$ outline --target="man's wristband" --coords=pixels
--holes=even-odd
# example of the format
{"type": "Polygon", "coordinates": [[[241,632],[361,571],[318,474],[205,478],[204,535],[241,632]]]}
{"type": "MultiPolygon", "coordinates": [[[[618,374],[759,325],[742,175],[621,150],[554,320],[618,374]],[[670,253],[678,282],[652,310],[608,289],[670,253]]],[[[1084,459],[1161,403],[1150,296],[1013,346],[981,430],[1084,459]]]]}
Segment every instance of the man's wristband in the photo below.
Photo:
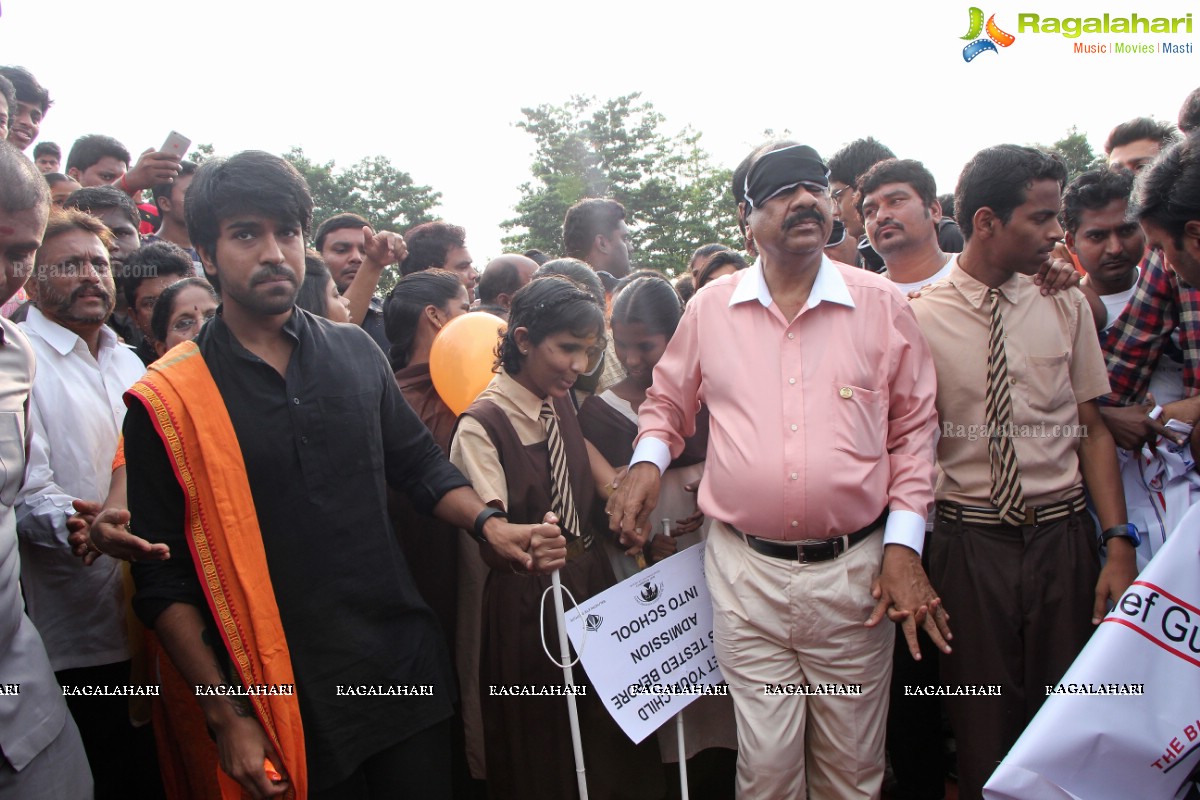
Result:
{"type": "Polygon", "coordinates": [[[1141,541],[1140,535],[1136,526],[1131,523],[1127,523],[1122,525],[1112,527],[1102,532],[1100,540],[1102,550],[1106,548],[1109,541],[1114,538],[1124,538],[1128,540],[1135,549],[1140,545],[1141,541]]]}
{"type": "Polygon", "coordinates": [[[481,510],[475,519],[473,525],[472,536],[481,543],[489,544],[484,534],[484,526],[488,519],[497,516],[507,519],[507,514],[503,511],[497,508],[488,506],[481,510]]]}

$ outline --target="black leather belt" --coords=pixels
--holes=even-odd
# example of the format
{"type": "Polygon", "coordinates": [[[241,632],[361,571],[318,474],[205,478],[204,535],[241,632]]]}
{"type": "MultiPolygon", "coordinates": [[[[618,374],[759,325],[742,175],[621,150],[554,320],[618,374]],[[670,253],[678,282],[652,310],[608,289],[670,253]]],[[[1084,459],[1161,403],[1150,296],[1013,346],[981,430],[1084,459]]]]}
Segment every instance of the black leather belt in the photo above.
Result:
{"type": "Polygon", "coordinates": [[[745,533],[730,525],[732,530],[742,537],[749,547],[759,553],[766,556],[803,563],[814,563],[835,559],[866,538],[885,523],[889,511],[885,508],[881,515],[868,525],[850,534],[822,540],[808,540],[792,542],[759,538],[745,533]]]}
{"type": "MultiPolygon", "coordinates": [[[[1008,524],[1001,519],[999,510],[989,507],[972,507],[946,501],[937,502],[937,514],[940,519],[947,522],[964,522],[979,525],[999,526],[1008,524]]],[[[1035,526],[1069,517],[1086,509],[1086,497],[1082,493],[1068,500],[1037,507],[1026,507],[1023,526],[1035,526]]]]}

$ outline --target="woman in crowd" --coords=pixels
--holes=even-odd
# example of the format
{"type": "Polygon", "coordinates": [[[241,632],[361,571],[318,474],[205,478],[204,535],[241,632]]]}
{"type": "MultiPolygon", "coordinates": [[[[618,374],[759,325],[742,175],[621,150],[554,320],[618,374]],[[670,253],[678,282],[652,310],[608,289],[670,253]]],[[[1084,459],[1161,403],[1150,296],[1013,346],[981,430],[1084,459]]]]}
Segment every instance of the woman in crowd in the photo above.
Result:
{"type": "MultiPolygon", "coordinates": [[[[605,349],[605,326],[602,305],[590,294],[563,277],[536,278],[515,295],[506,332],[498,348],[498,374],[461,419],[451,447],[451,460],[464,472],[482,498],[514,522],[541,521],[552,510],[567,537],[567,563],[560,573],[562,584],[580,602],[613,584],[613,574],[600,540],[608,533],[593,525],[592,503],[602,503],[612,475],[593,475],[589,453],[568,395],[577,377],[593,368],[605,349]]],[[[487,775],[491,796],[555,800],[576,796],[576,778],[568,716],[563,697],[495,696],[489,687],[562,685],[562,671],[544,652],[538,622],[543,621],[548,652],[559,653],[551,603],[541,612],[539,603],[550,578],[513,574],[505,564],[493,564],[484,589],[479,679],[481,688],[487,775]]],[[[590,790],[595,797],[660,798],[665,790],[655,751],[631,745],[591,691],[578,699],[590,790]]]]}
{"type": "Polygon", "coordinates": [[[296,306],[318,316],[323,317],[334,322],[350,323],[349,303],[338,291],[328,268],[321,257],[312,250],[307,250],[305,257],[305,278],[296,299],[296,306]]]}
{"type": "Polygon", "coordinates": [[[735,251],[729,250],[722,250],[711,255],[700,270],[696,286],[697,290],[720,277],[742,270],[747,269],[748,265],[743,257],[735,251]]]}
{"type": "Polygon", "coordinates": [[[160,293],[153,310],[150,324],[156,343],[155,347],[160,357],[179,343],[195,339],[204,324],[215,315],[220,301],[213,287],[203,278],[194,277],[180,280],[168,286],[160,293]]]}
{"type": "MultiPolygon", "coordinates": [[[[616,356],[628,377],[600,394],[588,398],[581,407],[578,419],[584,435],[614,468],[629,465],[638,428],[637,413],[651,385],[654,366],[661,357],[681,318],[682,304],[674,288],[661,275],[638,276],[619,289],[613,303],[610,325],[616,356]]],[[[707,446],[708,414],[703,409],[697,417],[697,432],[685,441],[684,450],[663,474],[659,502],[650,519],[656,534],[648,546],[648,561],[656,561],[702,541],[707,529],[702,513],[696,509],[695,492],[703,471],[707,446]]],[[[729,697],[701,697],[684,711],[686,750],[693,779],[705,797],[733,797],[737,739],[732,707],[729,697]]],[[[637,572],[637,564],[611,539],[606,539],[606,550],[619,580],[637,572]]],[[[664,763],[678,763],[675,725],[666,725],[658,733],[664,763]]],[[[730,251],[723,251],[711,256],[716,259],[730,251]]]]}

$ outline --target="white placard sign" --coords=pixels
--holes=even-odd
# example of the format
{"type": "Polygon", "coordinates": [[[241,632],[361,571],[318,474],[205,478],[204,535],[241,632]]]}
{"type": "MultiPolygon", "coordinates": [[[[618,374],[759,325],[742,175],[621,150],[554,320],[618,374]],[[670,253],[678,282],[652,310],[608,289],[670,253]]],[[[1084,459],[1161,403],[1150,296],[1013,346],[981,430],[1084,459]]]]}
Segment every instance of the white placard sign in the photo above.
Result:
{"type": "Polygon", "coordinates": [[[688,547],[566,612],[568,634],[596,691],[619,726],[637,744],[697,698],[703,687],[723,683],[713,644],[712,606],[704,575],[704,546],[688,547]]]}
{"type": "Polygon", "coordinates": [[[1059,683],[1053,687],[1029,687],[1028,691],[1048,691],[1046,702],[987,783],[982,794],[989,800],[1046,800],[1126,798],[1141,800],[1193,800],[1200,797],[1200,506],[1193,507],[1109,614],[1059,683]]]}

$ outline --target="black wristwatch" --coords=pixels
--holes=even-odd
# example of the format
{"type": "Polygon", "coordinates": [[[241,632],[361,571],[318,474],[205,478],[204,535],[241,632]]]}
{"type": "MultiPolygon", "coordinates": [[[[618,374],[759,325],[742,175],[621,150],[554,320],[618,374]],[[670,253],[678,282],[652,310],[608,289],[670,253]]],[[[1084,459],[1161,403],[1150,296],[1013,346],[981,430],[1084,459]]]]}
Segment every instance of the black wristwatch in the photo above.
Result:
{"type": "Polygon", "coordinates": [[[1115,526],[1102,532],[1100,539],[1101,551],[1105,550],[1109,541],[1114,538],[1124,538],[1128,540],[1135,549],[1141,544],[1141,537],[1136,526],[1131,523],[1125,523],[1127,524],[1115,526]]]}
{"type": "Polygon", "coordinates": [[[489,544],[483,532],[486,521],[491,518],[497,516],[507,519],[507,514],[503,511],[494,507],[489,506],[481,510],[474,521],[472,533],[473,538],[482,543],[489,544]]]}

